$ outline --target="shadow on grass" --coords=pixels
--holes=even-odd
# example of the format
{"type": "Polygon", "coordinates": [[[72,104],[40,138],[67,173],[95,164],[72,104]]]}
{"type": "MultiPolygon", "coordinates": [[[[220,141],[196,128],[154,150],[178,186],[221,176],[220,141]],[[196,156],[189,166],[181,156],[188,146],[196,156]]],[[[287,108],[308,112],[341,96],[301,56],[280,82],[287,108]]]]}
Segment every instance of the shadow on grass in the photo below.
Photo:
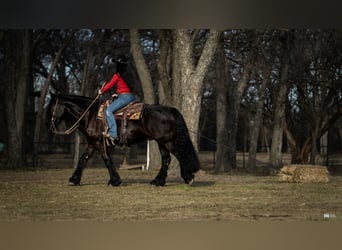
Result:
{"type": "MultiPolygon", "coordinates": [[[[171,180],[172,181],[167,181],[164,187],[167,188],[167,187],[176,186],[189,186],[190,188],[203,187],[209,187],[214,185],[216,181],[196,181],[190,186],[181,181],[177,181],[171,180]]],[[[139,179],[123,179],[121,184],[120,187],[127,187],[131,185],[138,184],[154,187],[156,186],[151,185],[149,182],[153,180],[139,179]]],[[[85,182],[78,186],[70,185],[72,187],[93,186],[107,186],[107,182],[103,182],[97,181],[95,182],[85,182]]],[[[108,185],[109,187],[113,187],[110,185],[108,185]]]]}
{"type": "Polygon", "coordinates": [[[191,187],[209,187],[214,185],[215,183],[215,181],[200,181],[196,182],[196,180],[192,185],[191,187]]]}

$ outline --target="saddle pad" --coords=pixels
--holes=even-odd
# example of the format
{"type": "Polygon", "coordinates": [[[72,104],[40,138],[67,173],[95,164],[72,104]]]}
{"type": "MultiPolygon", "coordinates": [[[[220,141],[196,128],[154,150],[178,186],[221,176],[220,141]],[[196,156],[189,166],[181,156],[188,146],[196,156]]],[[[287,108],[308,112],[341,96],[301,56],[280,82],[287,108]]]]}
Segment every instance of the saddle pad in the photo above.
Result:
{"type": "Polygon", "coordinates": [[[144,107],[144,103],[143,103],[135,101],[128,104],[128,105],[120,109],[114,113],[116,119],[121,119],[125,118],[129,120],[137,120],[141,119],[142,115],[142,112],[144,107]]]}

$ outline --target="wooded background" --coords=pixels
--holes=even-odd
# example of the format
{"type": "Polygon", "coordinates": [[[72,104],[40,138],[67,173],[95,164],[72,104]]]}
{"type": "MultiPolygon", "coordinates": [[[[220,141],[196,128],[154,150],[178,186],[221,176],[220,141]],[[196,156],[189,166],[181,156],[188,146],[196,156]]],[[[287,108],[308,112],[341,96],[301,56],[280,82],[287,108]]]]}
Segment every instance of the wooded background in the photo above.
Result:
{"type": "MultiPolygon", "coordinates": [[[[0,30],[0,140],[5,143],[5,150],[1,155],[3,166],[14,168],[30,166],[28,158],[45,150],[46,145],[60,144],[75,141],[75,136],[64,137],[52,136],[45,126],[44,112],[49,99],[49,91],[83,95],[93,98],[102,84],[110,79],[112,72],[112,59],[120,55],[128,57],[133,74],[135,94],[147,103],[160,103],[178,108],[186,120],[192,139],[197,150],[208,150],[205,140],[213,142],[208,149],[216,151],[215,172],[228,171],[236,168],[236,153],[246,148],[249,153],[247,167],[252,170],[256,168],[256,152],[268,152],[268,165],[273,169],[282,166],[282,153],[291,152],[291,163],[316,163],[317,157],[331,152],[341,154],[342,147],[342,31],[336,30],[302,29],[238,29],[222,30],[188,29],[160,30],[84,29],[74,30],[70,29],[46,30],[25,29],[21,30],[0,30]]],[[[76,132],[76,141],[80,139],[76,132]]]]}

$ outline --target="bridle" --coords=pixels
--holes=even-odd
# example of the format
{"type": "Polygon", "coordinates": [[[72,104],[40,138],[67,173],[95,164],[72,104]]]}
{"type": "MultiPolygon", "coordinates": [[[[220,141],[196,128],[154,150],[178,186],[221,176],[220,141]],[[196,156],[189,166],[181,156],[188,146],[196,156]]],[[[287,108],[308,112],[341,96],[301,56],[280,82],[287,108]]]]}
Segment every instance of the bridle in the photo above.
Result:
{"type": "Polygon", "coordinates": [[[59,99],[58,97],[57,97],[54,109],[52,115],[51,120],[50,129],[54,134],[63,135],[68,135],[75,131],[78,127],[80,124],[80,122],[99,97],[101,95],[97,95],[92,102],[87,108],[76,122],[68,129],[64,131],[57,131],[57,129],[55,123],[55,119],[57,107],[59,99]]]}
{"type": "Polygon", "coordinates": [[[52,114],[50,126],[50,130],[55,134],[62,135],[67,135],[71,134],[78,126],[80,124],[76,122],[72,127],[64,131],[58,131],[55,124],[56,116],[56,112],[58,104],[59,98],[57,97],[53,112],[52,114]]]}

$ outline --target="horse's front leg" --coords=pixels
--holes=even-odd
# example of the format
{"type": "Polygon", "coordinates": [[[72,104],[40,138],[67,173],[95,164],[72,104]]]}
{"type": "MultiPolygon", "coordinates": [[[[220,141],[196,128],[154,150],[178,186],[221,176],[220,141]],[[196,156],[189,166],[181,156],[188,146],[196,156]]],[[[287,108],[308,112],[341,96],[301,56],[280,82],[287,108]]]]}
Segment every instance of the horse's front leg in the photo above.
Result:
{"type": "Polygon", "coordinates": [[[160,186],[164,186],[166,182],[168,168],[171,161],[171,156],[169,152],[164,145],[160,144],[158,144],[162,158],[162,165],[158,174],[155,178],[155,179],[150,182],[151,185],[160,186]]]}
{"type": "Polygon", "coordinates": [[[120,177],[114,166],[113,162],[109,154],[108,154],[104,152],[102,153],[102,157],[107,168],[109,173],[110,178],[108,182],[108,185],[117,186],[119,186],[122,182],[120,177]]]}
{"type": "Polygon", "coordinates": [[[72,175],[69,179],[69,184],[72,185],[80,185],[80,183],[83,171],[88,161],[93,154],[95,149],[93,147],[89,147],[88,145],[88,147],[84,153],[83,153],[78,162],[78,164],[74,171],[72,175]]]}

